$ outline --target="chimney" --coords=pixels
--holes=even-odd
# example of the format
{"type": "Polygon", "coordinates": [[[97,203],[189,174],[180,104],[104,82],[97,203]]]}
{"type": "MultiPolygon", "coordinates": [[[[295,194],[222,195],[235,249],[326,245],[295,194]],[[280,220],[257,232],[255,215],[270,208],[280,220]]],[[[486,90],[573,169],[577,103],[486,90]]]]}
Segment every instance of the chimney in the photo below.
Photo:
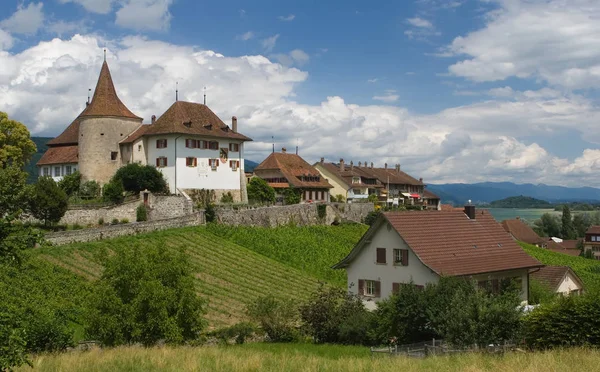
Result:
{"type": "Polygon", "coordinates": [[[364,167],[368,167],[368,165],[366,161],[364,163],[364,167]]]}
{"type": "Polygon", "coordinates": [[[476,213],[476,209],[474,205],[469,204],[464,206],[464,212],[470,220],[471,219],[475,219],[476,213]]]}
{"type": "Polygon", "coordinates": [[[370,163],[370,167],[372,170],[373,166],[373,162],[370,163]]]}
{"type": "Polygon", "coordinates": [[[232,131],[236,133],[237,133],[237,118],[236,116],[232,116],[232,131]]]}
{"type": "Polygon", "coordinates": [[[389,164],[385,163],[384,165],[384,169],[387,169],[387,165],[389,164]]]}
{"type": "Polygon", "coordinates": [[[152,115],[151,118],[151,123],[154,124],[156,120],[156,115],[152,115]]]}
{"type": "Polygon", "coordinates": [[[324,163],[324,157],[321,157],[320,162],[321,164],[324,163]]]}
{"type": "Polygon", "coordinates": [[[340,171],[345,171],[345,167],[344,160],[342,159],[340,159],[340,163],[339,167],[340,171]]]}
{"type": "Polygon", "coordinates": [[[400,170],[400,164],[396,164],[395,167],[396,172],[398,172],[399,174],[400,170]]]}
{"type": "Polygon", "coordinates": [[[520,216],[516,216],[516,220],[520,220],[520,216]]]}
{"type": "Polygon", "coordinates": [[[423,183],[421,182],[423,182],[423,178],[421,178],[423,177],[419,178],[419,182],[423,183]]]}
{"type": "Polygon", "coordinates": [[[353,161],[351,161],[350,164],[350,169],[353,170],[353,161]]]}
{"type": "Polygon", "coordinates": [[[281,150],[282,153],[286,153],[286,149],[284,146],[281,150]]]}

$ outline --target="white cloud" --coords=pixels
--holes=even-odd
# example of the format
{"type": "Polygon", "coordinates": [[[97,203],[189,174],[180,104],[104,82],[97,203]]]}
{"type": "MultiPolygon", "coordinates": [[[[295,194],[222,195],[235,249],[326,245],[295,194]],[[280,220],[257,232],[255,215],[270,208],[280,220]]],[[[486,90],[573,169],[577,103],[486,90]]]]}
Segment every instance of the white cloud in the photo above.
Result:
{"type": "Polygon", "coordinates": [[[4,50],[8,50],[12,48],[13,44],[13,39],[11,35],[7,32],[1,29],[0,30],[0,51],[4,50]]]}
{"type": "Polygon", "coordinates": [[[597,0],[578,0],[574,1],[552,0],[523,1],[501,0],[498,8],[487,13],[485,27],[463,36],[458,37],[442,52],[448,55],[460,56],[464,59],[448,67],[450,73],[480,82],[504,80],[510,77],[531,78],[571,89],[594,87],[600,86],[600,4],[597,0]]]}
{"type": "Polygon", "coordinates": [[[88,27],[85,21],[73,22],[67,22],[60,20],[55,22],[49,23],[46,28],[50,32],[60,37],[64,35],[71,34],[79,32],[79,33],[87,31],[88,27]]]}
{"type": "Polygon", "coordinates": [[[172,16],[169,11],[169,7],[174,0],[125,0],[124,6],[116,12],[116,18],[115,23],[122,27],[140,31],[144,30],[157,31],[166,31],[169,27],[172,16]]]}
{"type": "Polygon", "coordinates": [[[379,81],[381,79],[377,78],[370,78],[372,79],[368,79],[367,82],[370,83],[375,83],[379,81]]]}
{"type": "Polygon", "coordinates": [[[392,94],[395,92],[389,91],[384,94],[385,95],[373,96],[372,99],[375,100],[376,100],[388,103],[394,102],[398,100],[399,98],[400,97],[396,94],[392,94]]]}
{"type": "Polygon", "coordinates": [[[254,34],[252,31],[249,31],[243,34],[239,35],[238,36],[237,34],[236,39],[246,41],[251,39],[254,38],[255,35],[254,34]]]}
{"type": "Polygon", "coordinates": [[[266,52],[270,52],[273,50],[280,35],[278,34],[272,36],[262,40],[262,45],[266,52]]]}
{"type": "Polygon", "coordinates": [[[429,21],[425,19],[419,17],[415,17],[413,18],[408,18],[406,21],[411,25],[415,27],[424,28],[433,28],[433,24],[429,21]]]}
{"type": "Polygon", "coordinates": [[[80,5],[90,12],[95,13],[103,14],[107,14],[111,11],[113,3],[115,3],[115,0],[59,0],[62,4],[71,2],[76,3],[80,5]]]}
{"type": "Polygon", "coordinates": [[[0,21],[0,27],[13,33],[31,35],[36,33],[42,26],[44,22],[44,15],[42,10],[43,6],[42,2],[36,3],[31,2],[25,8],[22,3],[18,6],[17,11],[8,18],[0,21]]]}
{"type": "Polygon", "coordinates": [[[120,99],[135,113],[145,118],[163,113],[174,101],[173,81],[179,81],[180,100],[202,102],[203,87],[207,86],[209,107],[228,124],[232,115],[237,115],[240,131],[254,139],[245,149],[248,159],[260,161],[270,153],[271,137],[275,132],[279,146],[293,147],[299,138],[301,155],[311,162],[323,156],[328,160],[344,159],[388,164],[401,163],[404,170],[416,177],[424,177],[426,182],[463,182],[488,181],[543,182],[549,184],[596,185],[600,184],[600,150],[582,149],[581,156],[571,161],[554,156],[537,141],[521,141],[522,137],[539,138],[570,130],[585,134],[586,141],[600,145],[600,134],[596,129],[600,116],[600,107],[585,97],[544,88],[533,91],[506,90],[505,96],[474,104],[450,108],[433,114],[416,115],[401,107],[385,104],[398,101],[395,90],[383,91],[379,97],[386,97],[382,104],[366,105],[351,104],[338,96],[328,97],[319,104],[302,104],[294,101],[295,86],[306,81],[309,74],[296,68],[289,68],[259,55],[230,57],[211,51],[138,37],[127,37],[117,40],[103,39],[90,35],[76,35],[69,39],[55,39],[29,47],[17,53],[0,52],[0,101],[10,116],[26,124],[34,135],[58,135],[84,107],[88,88],[94,88],[102,60],[101,46],[108,45],[108,61],[120,99]],[[339,143],[349,144],[342,148],[339,143]]]}
{"type": "Polygon", "coordinates": [[[293,14],[291,14],[287,16],[278,16],[278,19],[281,21],[287,21],[285,22],[293,21],[295,19],[295,15],[293,14]]]}
{"type": "Polygon", "coordinates": [[[290,55],[297,65],[301,66],[307,63],[308,62],[310,58],[308,54],[303,51],[299,49],[295,49],[290,52],[290,55]]]}

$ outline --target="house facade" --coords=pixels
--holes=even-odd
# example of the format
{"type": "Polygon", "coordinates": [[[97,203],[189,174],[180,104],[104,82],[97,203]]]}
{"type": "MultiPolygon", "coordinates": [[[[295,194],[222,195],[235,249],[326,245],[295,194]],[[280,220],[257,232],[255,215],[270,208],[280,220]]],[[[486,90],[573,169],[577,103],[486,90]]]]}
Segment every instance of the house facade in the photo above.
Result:
{"type": "Polygon", "coordinates": [[[101,185],[107,183],[121,166],[132,163],[155,166],[163,173],[171,193],[176,194],[186,190],[201,189],[214,190],[217,198],[224,193],[230,192],[236,201],[246,201],[246,178],[244,174],[244,143],[252,140],[237,131],[237,118],[232,116],[231,127],[227,125],[205,105],[191,102],[176,101],[158,120],[154,115],[150,124],[142,124],[142,119],[130,111],[118,98],[106,60],[104,61],[92,99],[76,119],[57,137],[47,143],[49,148],[37,164],[40,176],[52,176],[56,181],[78,170],[81,174],[82,181],[95,180],[101,185]]]}
{"type": "Polygon", "coordinates": [[[374,194],[378,195],[383,186],[378,180],[359,169],[359,167],[355,167],[352,161],[348,164],[345,164],[344,160],[340,159],[339,163],[325,162],[325,158],[321,158],[320,162],[314,163],[314,168],[333,186],[329,194],[336,196],[341,195],[349,202],[369,199],[369,195],[374,194]]]}
{"type": "Polygon", "coordinates": [[[546,266],[531,273],[531,278],[538,281],[556,294],[565,296],[572,295],[578,295],[584,292],[584,285],[582,281],[570,267],[566,266],[546,266]]]}
{"type": "Polygon", "coordinates": [[[330,192],[332,186],[317,170],[298,155],[296,154],[287,153],[286,149],[282,148],[281,152],[273,152],[262,162],[254,169],[254,175],[266,181],[270,186],[274,188],[280,199],[285,189],[292,188],[299,190],[302,202],[326,202],[330,201],[330,192]]]}
{"type": "Polygon", "coordinates": [[[441,276],[459,276],[476,282],[480,286],[496,292],[512,281],[520,282],[522,299],[527,302],[530,270],[544,266],[525,253],[492,217],[487,211],[476,211],[472,205],[462,211],[413,211],[384,213],[365,234],[344,260],[332,267],[339,269],[346,269],[349,291],[362,297],[366,306],[374,309],[377,302],[388,297],[401,286],[411,284],[421,286],[437,282],[441,276]]]}
{"type": "Polygon", "coordinates": [[[587,254],[587,252],[591,252],[593,256],[596,260],[600,260],[600,226],[592,226],[586,231],[583,245],[584,243],[584,250],[587,254]]]}

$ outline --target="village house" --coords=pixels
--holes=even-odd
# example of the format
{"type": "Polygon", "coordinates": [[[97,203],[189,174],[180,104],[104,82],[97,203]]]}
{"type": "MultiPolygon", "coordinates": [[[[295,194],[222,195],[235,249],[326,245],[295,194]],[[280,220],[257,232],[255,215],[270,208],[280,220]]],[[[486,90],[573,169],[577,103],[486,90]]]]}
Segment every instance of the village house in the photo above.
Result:
{"type": "Polygon", "coordinates": [[[545,266],[531,273],[530,277],[538,281],[556,294],[567,296],[572,294],[577,295],[583,293],[584,287],[582,280],[577,275],[569,266],[545,266]]]}
{"type": "Polygon", "coordinates": [[[514,219],[510,219],[504,220],[501,223],[504,230],[510,234],[515,240],[541,247],[545,248],[547,239],[542,238],[526,223],[518,217],[514,219]]]}
{"type": "Polygon", "coordinates": [[[59,136],[48,142],[49,148],[37,164],[40,176],[51,176],[57,181],[79,169],[83,182],[93,180],[102,185],[106,184],[121,166],[132,163],[155,166],[164,174],[171,193],[176,194],[186,190],[201,189],[213,189],[217,197],[229,191],[237,202],[246,200],[246,178],[244,172],[244,142],[252,140],[238,132],[236,117],[232,117],[231,128],[227,125],[204,104],[177,101],[158,119],[153,115],[151,124],[142,124],[143,119],[132,113],[121,101],[117,95],[107,63],[104,60],[92,99],[86,103],[86,107],[79,115],[59,136]]]}
{"type": "Polygon", "coordinates": [[[369,229],[348,255],[332,268],[346,269],[348,286],[350,292],[361,296],[368,308],[374,308],[376,302],[387,298],[401,286],[410,284],[422,287],[429,283],[436,283],[441,276],[455,276],[467,278],[492,291],[498,291],[512,281],[519,283],[521,290],[521,298],[527,302],[529,290],[529,272],[544,265],[528,255],[504,230],[486,210],[477,211],[474,206],[469,205],[462,211],[416,211],[383,213],[369,229]]]}
{"type": "Polygon", "coordinates": [[[347,166],[342,158],[339,163],[325,162],[325,158],[321,158],[320,162],[314,163],[314,168],[333,186],[329,194],[336,196],[342,195],[346,201],[350,202],[355,201],[366,200],[372,194],[378,195],[380,190],[385,186],[375,178],[354,165],[352,161],[347,166]]]}
{"type": "Polygon", "coordinates": [[[591,252],[593,256],[596,260],[600,260],[600,226],[592,226],[586,231],[584,241],[584,253],[591,252]]]}

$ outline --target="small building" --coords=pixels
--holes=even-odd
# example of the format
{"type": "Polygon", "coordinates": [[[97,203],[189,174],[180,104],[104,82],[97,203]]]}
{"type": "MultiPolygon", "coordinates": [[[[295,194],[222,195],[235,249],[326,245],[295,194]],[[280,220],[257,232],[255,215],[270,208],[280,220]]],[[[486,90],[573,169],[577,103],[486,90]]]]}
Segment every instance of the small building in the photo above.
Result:
{"type": "Polygon", "coordinates": [[[549,250],[557,253],[566,254],[572,256],[580,256],[582,252],[579,246],[581,240],[563,240],[558,243],[551,239],[546,241],[545,248],[549,250]]]}
{"type": "Polygon", "coordinates": [[[577,295],[582,293],[584,290],[584,286],[582,281],[572,269],[568,266],[545,266],[531,273],[531,277],[546,286],[557,294],[568,296],[573,294],[577,295]]]}
{"type": "Polygon", "coordinates": [[[441,201],[440,197],[425,188],[423,192],[423,205],[427,208],[425,209],[436,210],[441,210],[441,201]]]}
{"type": "Polygon", "coordinates": [[[476,211],[475,206],[467,206],[461,211],[415,211],[383,213],[369,229],[347,256],[332,268],[347,270],[348,291],[362,297],[367,307],[374,308],[377,301],[387,298],[402,285],[412,284],[418,286],[437,282],[441,276],[454,276],[463,277],[477,282],[481,286],[497,292],[510,281],[515,281],[521,285],[521,298],[527,302],[529,290],[529,274],[532,269],[543,267],[541,263],[527,254],[502,228],[487,211],[476,211]]]}
{"type": "Polygon", "coordinates": [[[518,217],[514,219],[503,220],[501,224],[505,231],[509,233],[515,240],[541,247],[545,248],[547,244],[545,239],[541,237],[526,223],[518,217]]]}
{"type": "Polygon", "coordinates": [[[600,260],[600,226],[596,225],[592,226],[586,231],[584,241],[584,253],[591,252],[593,256],[596,260],[600,260]]]}
{"type": "Polygon", "coordinates": [[[281,152],[273,152],[262,162],[254,169],[254,175],[263,179],[272,187],[274,188],[277,194],[281,197],[286,189],[291,188],[299,190],[301,194],[301,201],[306,202],[328,202],[330,199],[330,190],[332,186],[317,170],[303,159],[297,154],[287,153],[286,148],[282,148],[281,152]]]}
{"type": "Polygon", "coordinates": [[[348,202],[366,200],[372,194],[379,195],[379,190],[383,188],[383,184],[374,177],[366,173],[358,167],[355,167],[352,161],[347,165],[342,158],[339,163],[325,162],[325,158],[321,158],[320,162],[315,163],[314,168],[333,186],[329,193],[335,196],[342,195],[348,202]]]}

